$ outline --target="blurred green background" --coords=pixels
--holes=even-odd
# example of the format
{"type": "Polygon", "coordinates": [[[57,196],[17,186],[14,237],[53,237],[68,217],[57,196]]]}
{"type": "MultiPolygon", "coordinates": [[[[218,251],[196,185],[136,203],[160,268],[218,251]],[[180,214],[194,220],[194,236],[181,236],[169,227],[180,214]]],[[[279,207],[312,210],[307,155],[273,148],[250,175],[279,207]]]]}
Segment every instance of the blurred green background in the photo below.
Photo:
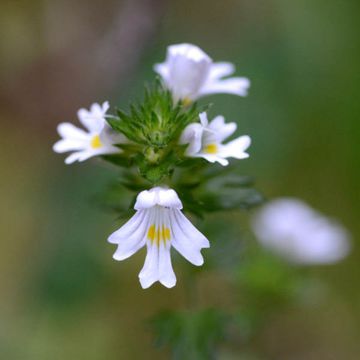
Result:
{"type": "MultiPolygon", "coordinates": [[[[156,285],[146,291],[140,288],[137,277],[145,255],[143,251],[121,264],[112,260],[114,246],[107,243],[105,238],[124,222],[98,205],[96,198],[118,175],[114,169],[96,160],[65,167],[62,157],[52,152],[52,144],[57,140],[56,125],[62,121],[76,122],[76,110],[97,101],[110,100],[111,104],[126,107],[130,99],[141,98],[143,82],[153,80],[152,65],[164,59],[167,44],[189,42],[199,45],[216,60],[227,60],[236,63],[237,75],[251,78],[252,86],[248,98],[223,95],[207,98],[215,104],[210,111],[211,116],[222,114],[239,125],[239,133],[252,135],[251,159],[239,163],[243,173],[255,176],[258,188],[268,197],[299,196],[317,209],[343,223],[352,234],[353,250],[348,258],[334,266],[312,267],[302,271],[313,279],[312,297],[306,301],[283,306],[279,303],[255,338],[243,344],[237,341],[237,329],[221,344],[217,356],[221,359],[358,359],[360,355],[360,328],[359,253],[357,242],[360,231],[359,215],[360,151],[359,138],[360,28],[358,18],[360,3],[355,0],[302,0],[296,1],[274,0],[173,1],[147,0],[132,1],[96,0],[11,1],[2,0],[0,6],[0,144],[1,185],[0,226],[0,358],[8,360],[83,359],[169,359],[170,349],[156,347],[148,320],[161,309],[187,309],[190,294],[185,279],[191,265],[178,257],[173,261],[179,284],[171,290],[156,285]]],[[[247,212],[236,212],[226,215],[213,215],[197,225],[215,246],[204,252],[205,259],[217,259],[219,263],[196,272],[196,308],[210,307],[227,310],[241,307],[242,291],[234,283],[226,270],[227,261],[233,268],[242,266],[242,257],[222,258],[222,221],[233,224],[226,233],[231,239],[231,252],[241,253],[243,239],[249,233],[247,212]]]]}

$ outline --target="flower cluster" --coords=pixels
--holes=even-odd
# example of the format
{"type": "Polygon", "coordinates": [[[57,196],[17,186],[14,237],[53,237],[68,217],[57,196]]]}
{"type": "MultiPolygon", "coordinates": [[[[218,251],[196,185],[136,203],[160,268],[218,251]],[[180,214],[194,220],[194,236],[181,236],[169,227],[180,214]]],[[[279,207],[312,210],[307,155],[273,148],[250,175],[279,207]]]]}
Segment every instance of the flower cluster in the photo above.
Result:
{"type": "Polygon", "coordinates": [[[231,63],[223,62],[216,63],[197,46],[188,44],[169,45],[165,62],[155,65],[154,70],[160,77],[155,86],[147,88],[144,100],[141,104],[131,105],[129,114],[117,109],[115,114],[108,115],[109,103],[93,104],[89,110],[81,109],[78,113],[79,120],[86,130],[76,127],[69,123],[62,123],[57,127],[61,139],[52,147],[57,153],[72,152],[64,161],[68,164],[98,156],[117,165],[123,166],[128,170],[134,168],[149,188],[138,193],[134,208],[136,212],[131,219],[109,237],[108,241],[118,246],[113,256],[115,260],[124,260],[146,245],[147,253],[144,266],[139,275],[141,286],[147,288],[157,281],[169,288],[175,286],[176,278],[171,264],[170,247],[175,248],[183,257],[196,266],[204,264],[200,249],[209,247],[209,240],[192,225],[182,212],[183,204],[173,187],[172,176],[178,167],[195,166],[201,163],[218,163],[226,167],[229,163],[229,158],[244,159],[248,157],[247,150],[251,142],[249,136],[242,136],[229,141],[225,141],[236,132],[236,122],[226,123],[223,116],[217,116],[209,122],[205,109],[199,107],[196,100],[203,96],[218,93],[224,93],[246,96],[250,83],[247,78],[237,77],[227,77],[234,72],[234,67],[231,63]]]}

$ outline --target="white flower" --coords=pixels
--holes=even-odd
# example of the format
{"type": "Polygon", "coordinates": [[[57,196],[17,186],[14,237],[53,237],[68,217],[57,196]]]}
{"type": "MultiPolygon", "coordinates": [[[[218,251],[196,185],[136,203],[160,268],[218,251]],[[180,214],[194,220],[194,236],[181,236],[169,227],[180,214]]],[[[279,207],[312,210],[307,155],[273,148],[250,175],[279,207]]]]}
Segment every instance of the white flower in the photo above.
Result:
{"type": "Polygon", "coordinates": [[[292,262],[300,264],[318,264],[333,263],[342,259],[348,254],[350,248],[349,243],[348,233],[343,227],[318,213],[303,202],[299,200],[290,198],[283,198],[274,200],[262,207],[254,217],[252,223],[253,230],[261,244],[292,262]]]}
{"type": "Polygon", "coordinates": [[[249,136],[241,136],[225,144],[221,144],[224,140],[235,132],[237,126],[234,122],[226,124],[223,116],[217,116],[209,123],[207,118],[207,114],[204,112],[199,115],[200,119],[200,123],[189,124],[184,130],[180,138],[180,144],[189,144],[186,150],[186,155],[190,157],[201,157],[212,163],[217,162],[224,166],[228,165],[229,162],[226,158],[232,157],[238,159],[244,159],[250,156],[245,152],[252,142],[249,136]]]}
{"type": "Polygon", "coordinates": [[[88,132],[69,123],[63,123],[59,124],[57,130],[62,139],[56,142],[53,147],[53,150],[58,153],[73,151],[75,151],[67,157],[65,161],[66,164],[70,164],[76,161],[80,162],[94,156],[121,152],[121,150],[113,145],[125,142],[125,137],[121,134],[115,133],[106,122],[105,115],[109,107],[109,103],[105,101],[102,105],[95,103],[91,105],[90,111],[81,108],[78,112],[78,117],[83,126],[88,130],[88,132]]]}
{"type": "Polygon", "coordinates": [[[144,266],[139,274],[139,278],[142,288],[147,288],[157,281],[169,288],[175,286],[176,282],[176,277],[172,267],[170,253],[170,248],[173,247],[192,264],[199,266],[203,264],[203,259],[200,250],[209,247],[209,242],[203,234],[199,232],[181,212],[182,204],[177,194],[174,190],[159,187],[155,187],[150,190],[143,191],[139,193],[134,207],[137,211],[133,217],[118,230],[109,237],[107,241],[119,245],[113,256],[114,259],[120,261],[129,257],[135,253],[141,248],[146,245],[147,249],[147,253],[144,266]]]}
{"type": "Polygon", "coordinates": [[[182,100],[187,104],[201,96],[218,93],[228,93],[242,96],[246,96],[250,83],[249,79],[242,77],[235,77],[224,79],[221,78],[231,75],[235,70],[234,65],[227,62],[222,62],[214,63],[210,57],[198,47],[194,45],[184,43],[182,44],[172,45],[167,48],[166,62],[154,65],[154,69],[162,78],[166,86],[172,93],[175,101],[182,100]]]}

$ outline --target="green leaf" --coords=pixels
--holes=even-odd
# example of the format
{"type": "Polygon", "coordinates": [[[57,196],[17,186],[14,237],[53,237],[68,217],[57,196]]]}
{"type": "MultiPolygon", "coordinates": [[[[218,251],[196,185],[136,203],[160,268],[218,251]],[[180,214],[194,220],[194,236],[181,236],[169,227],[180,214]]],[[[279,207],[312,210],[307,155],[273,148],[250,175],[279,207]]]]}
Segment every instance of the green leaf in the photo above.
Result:
{"type": "Polygon", "coordinates": [[[217,345],[225,339],[226,326],[228,322],[228,317],[220,311],[216,309],[204,309],[206,310],[177,312],[171,311],[163,311],[151,320],[151,325],[155,333],[157,346],[166,346],[170,347],[173,359],[206,360],[215,359],[217,354],[217,345]]]}

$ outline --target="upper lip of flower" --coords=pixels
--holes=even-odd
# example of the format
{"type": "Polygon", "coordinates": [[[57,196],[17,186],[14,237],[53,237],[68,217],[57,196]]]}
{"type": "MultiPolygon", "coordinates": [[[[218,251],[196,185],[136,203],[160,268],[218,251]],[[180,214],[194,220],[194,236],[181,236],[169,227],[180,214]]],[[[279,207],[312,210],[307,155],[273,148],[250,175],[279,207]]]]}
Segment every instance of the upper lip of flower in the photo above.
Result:
{"type": "Polygon", "coordinates": [[[143,191],[138,194],[135,205],[134,204],[134,209],[137,210],[145,209],[153,207],[157,205],[169,208],[182,209],[182,204],[177,194],[173,189],[169,189],[164,187],[155,187],[147,191],[143,191]]]}
{"type": "Polygon", "coordinates": [[[167,53],[167,57],[175,56],[177,55],[186,57],[192,60],[197,62],[205,60],[211,62],[212,60],[203,50],[196,46],[192,44],[188,43],[181,43],[183,44],[178,44],[170,45],[168,48],[167,53]]]}

